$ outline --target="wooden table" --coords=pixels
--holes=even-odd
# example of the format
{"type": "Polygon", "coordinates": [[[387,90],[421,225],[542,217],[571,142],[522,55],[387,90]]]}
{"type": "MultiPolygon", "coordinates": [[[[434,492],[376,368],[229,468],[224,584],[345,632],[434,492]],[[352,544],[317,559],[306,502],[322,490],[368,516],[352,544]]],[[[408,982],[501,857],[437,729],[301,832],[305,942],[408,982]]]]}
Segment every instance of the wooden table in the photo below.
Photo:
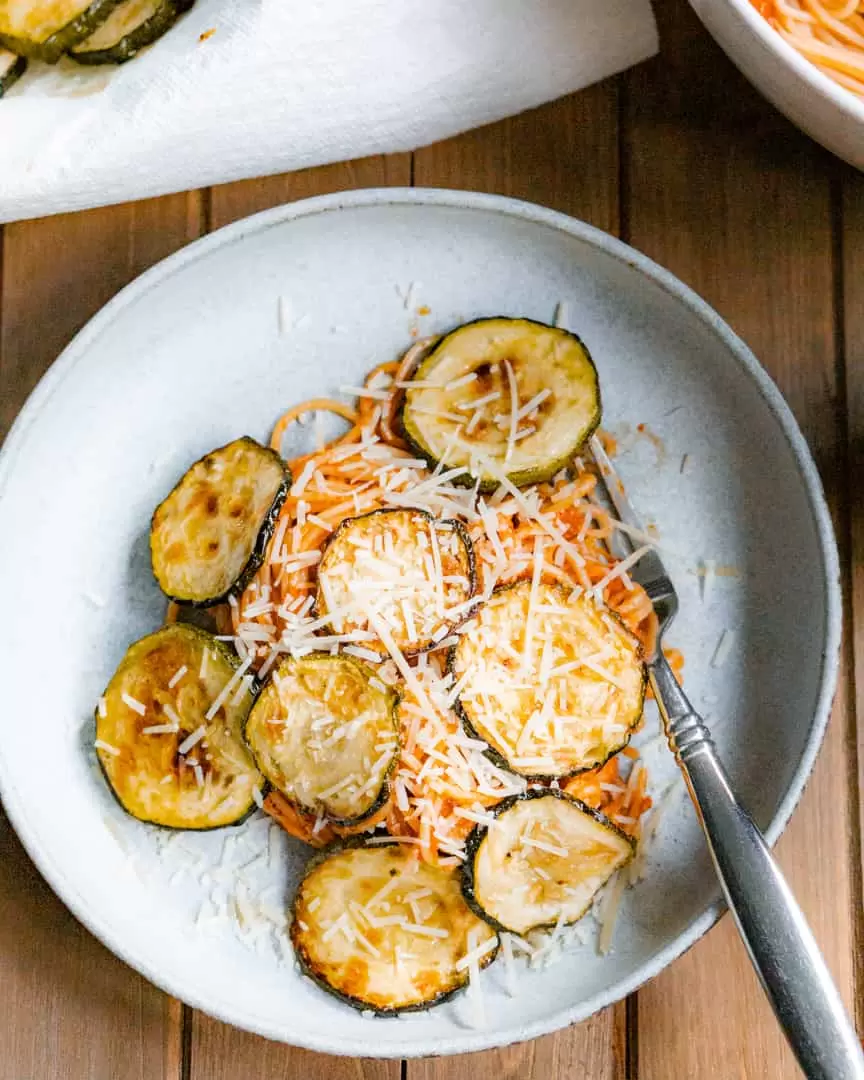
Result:
{"type": "MultiPolygon", "coordinates": [[[[408,184],[474,189],[522,197],[562,210],[620,236],[667,267],[707,298],[753,348],[784,392],[815,452],[833,510],[841,550],[848,617],[840,685],[829,731],[813,777],[778,852],[850,1008],[864,1027],[864,918],[862,914],[862,813],[864,732],[856,729],[856,708],[864,707],[864,180],[799,134],[755,94],[703,32],[684,0],[657,0],[663,46],[659,59],[554,105],[414,153],[369,159],[122,206],[6,226],[0,238],[0,434],[4,434],[31,388],[76,330],[127,282],[163,257],[214,228],[284,201],[345,188],[408,184]]],[[[45,885],[0,815],[0,1080],[469,1080],[774,1080],[798,1075],[728,918],[671,968],[626,1001],[569,1030],[506,1050],[446,1060],[380,1062],[330,1058],[285,1047],[234,1030],[172,1000],[118,961],[79,925],[45,885]]],[[[62,814],[62,791],[45,792],[62,814]]]]}

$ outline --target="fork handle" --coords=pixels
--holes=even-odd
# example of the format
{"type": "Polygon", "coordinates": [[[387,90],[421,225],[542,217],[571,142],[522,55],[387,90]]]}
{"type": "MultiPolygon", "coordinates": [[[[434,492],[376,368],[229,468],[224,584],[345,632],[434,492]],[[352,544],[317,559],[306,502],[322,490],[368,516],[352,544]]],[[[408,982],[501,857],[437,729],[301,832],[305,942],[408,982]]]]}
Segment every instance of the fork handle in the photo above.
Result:
{"type": "Polygon", "coordinates": [[[679,685],[661,652],[648,669],[670,746],[684,774],[725,897],[763,987],[805,1075],[811,1080],[864,1080],[864,1052],[807,923],[757,826],[735,797],[708,730],[679,685]]]}

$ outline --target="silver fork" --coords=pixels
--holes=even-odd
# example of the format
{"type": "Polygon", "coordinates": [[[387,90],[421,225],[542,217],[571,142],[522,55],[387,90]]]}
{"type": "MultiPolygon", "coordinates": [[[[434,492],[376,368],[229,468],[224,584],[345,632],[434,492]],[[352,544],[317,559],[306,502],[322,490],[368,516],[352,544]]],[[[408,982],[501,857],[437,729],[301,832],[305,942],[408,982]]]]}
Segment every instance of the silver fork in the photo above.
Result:
{"type": "MultiPolygon", "coordinates": [[[[660,624],[654,656],[646,657],[650,680],[670,747],[684,775],[726,900],[765,991],[803,1071],[810,1080],[864,1080],[864,1052],[806,921],[757,826],[734,796],[709,731],[676,680],[661,649],[663,635],[679,609],[677,593],[656,550],[650,550],[629,572],[651,599],[660,624]]],[[[598,438],[591,438],[590,449],[609,498],[623,524],[641,532],[645,532],[598,438]]]]}

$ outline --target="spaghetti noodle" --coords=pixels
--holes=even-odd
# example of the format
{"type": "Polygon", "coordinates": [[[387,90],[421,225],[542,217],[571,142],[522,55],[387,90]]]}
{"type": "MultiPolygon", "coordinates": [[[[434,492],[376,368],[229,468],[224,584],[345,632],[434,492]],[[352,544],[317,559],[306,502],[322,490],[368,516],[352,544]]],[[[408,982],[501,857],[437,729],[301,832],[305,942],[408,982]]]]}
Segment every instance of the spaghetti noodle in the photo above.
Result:
{"type": "Polygon", "coordinates": [[[842,0],[832,3],[819,0],[750,0],[756,8],[787,42],[837,83],[860,97],[864,97],[864,17],[860,0],[842,0]]]}

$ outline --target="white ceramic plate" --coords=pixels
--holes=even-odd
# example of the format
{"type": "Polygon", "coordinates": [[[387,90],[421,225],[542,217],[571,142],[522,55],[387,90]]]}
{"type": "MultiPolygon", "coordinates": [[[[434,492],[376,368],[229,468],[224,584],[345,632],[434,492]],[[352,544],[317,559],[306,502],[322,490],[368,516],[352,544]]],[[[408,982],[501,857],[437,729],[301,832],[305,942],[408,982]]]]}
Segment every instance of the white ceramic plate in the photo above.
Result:
{"type": "Polygon", "coordinates": [[[706,27],[729,57],[756,88],[795,124],[821,144],[859,169],[864,169],[864,102],[819,70],[777,33],[755,9],[750,0],[690,0],[692,6],[706,27]]]}
{"type": "MultiPolygon", "coordinates": [[[[122,815],[98,773],[92,752],[94,704],[129,642],[158,625],[165,607],[149,571],[147,531],[151,510],[192,460],[243,432],[263,438],[285,405],[356,383],[373,362],[397,356],[415,325],[426,334],[487,313],[551,319],[557,303],[593,351],[601,374],[607,426],[622,435],[621,471],[641,509],[658,523],[681,594],[682,612],[671,639],[687,651],[687,688],[709,716],[737,789],[775,840],[796,803],[823,735],[834,683],[840,622],[837,556],[817,475],[801,434],[775,388],[746,348],[704,304],[676,280],[624,245],[568,217],[508,199],[448,192],[383,190],[324,197],[275,210],[225,228],[160,264],[120,294],[72,343],[37,389],[11,432],[0,460],[0,589],[9,616],[0,623],[0,661],[6,695],[0,717],[0,789],[10,817],[39,869],[78,917],[116,953],[170,993],[240,1027],[317,1050],[356,1055],[396,1056],[468,1051],[533,1037],[585,1017],[649,979],[698,938],[718,916],[717,891],[690,806],[673,792],[644,880],[626,894],[611,956],[599,957],[591,939],[563,963],[519,977],[519,995],[506,996],[499,963],[485,974],[486,1022],[474,1027],[458,1000],[423,1015],[376,1021],[335,1002],[297,974],[269,931],[243,942],[230,924],[209,919],[206,898],[238,875],[279,914],[303,864],[303,852],[259,816],[238,830],[201,835],[160,833],[122,815]],[[719,576],[703,596],[698,560],[736,568],[737,577],[719,576]],[[723,631],[734,632],[734,646],[723,668],[710,661],[723,631]],[[635,430],[640,422],[662,438],[661,448],[635,430]]],[[[656,737],[645,751],[657,793],[677,777],[670,757],[656,737]]],[[[653,714],[640,740],[650,744],[657,729],[653,714]]]]}

